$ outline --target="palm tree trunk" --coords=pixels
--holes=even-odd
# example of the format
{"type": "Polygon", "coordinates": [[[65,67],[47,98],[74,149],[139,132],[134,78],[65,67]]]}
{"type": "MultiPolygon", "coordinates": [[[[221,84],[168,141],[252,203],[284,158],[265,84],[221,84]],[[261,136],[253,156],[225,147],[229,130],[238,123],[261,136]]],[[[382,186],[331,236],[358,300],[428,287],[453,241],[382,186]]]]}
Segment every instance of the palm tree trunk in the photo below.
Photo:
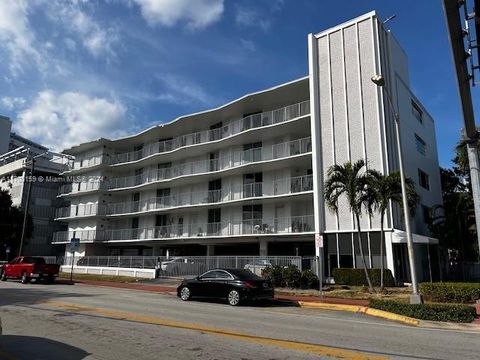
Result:
{"type": "Polygon", "coordinates": [[[381,273],[380,274],[380,291],[384,291],[384,266],[385,268],[384,261],[384,249],[385,245],[384,240],[384,218],[385,212],[383,211],[381,212],[380,225],[380,236],[381,234],[380,243],[380,264],[381,262],[380,269],[381,273]]]}
{"type": "Polygon", "coordinates": [[[374,288],[367,270],[367,267],[363,251],[362,241],[361,236],[360,219],[358,214],[355,214],[357,223],[357,229],[358,241],[360,252],[361,257],[364,270],[370,292],[373,293],[375,292],[374,288]]]}

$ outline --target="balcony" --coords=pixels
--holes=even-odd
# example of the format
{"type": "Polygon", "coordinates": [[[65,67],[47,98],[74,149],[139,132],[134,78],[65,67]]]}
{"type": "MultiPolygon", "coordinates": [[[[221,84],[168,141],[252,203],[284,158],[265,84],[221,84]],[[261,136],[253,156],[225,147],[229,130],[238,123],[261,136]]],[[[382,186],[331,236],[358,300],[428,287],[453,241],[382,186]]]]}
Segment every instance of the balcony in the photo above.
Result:
{"type": "Polygon", "coordinates": [[[52,244],[56,244],[69,243],[72,238],[79,238],[81,242],[90,242],[99,241],[103,240],[104,232],[100,230],[77,230],[75,231],[64,231],[54,232],[53,237],[52,244]]]}
{"type": "Polygon", "coordinates": [[[80,193],[84,193],[92,191],[101,190],[106,188],[104,181],[95,180],[93,181],[82,182],[70,183],[66,184],[59,187],[58,194],[60,196],[80,193]]]}
{"type": "Polygon", "coordinates": [[[301,117],[306,116],[310,114],[310,101],[306,101],[271,111],[264,112],[259,114],[254,114],[232,122],[218,129],[206,130],[177,137],[173,139],[146,144],[140,150],[117,154],[113,158],[111,164],[117,164],[137,161],[155,154],[173,151],[183,147],[215,141],[227,138],[248,130],[272,125],[292,120],[301,117]]]}
{"type": "Polygon", "coordinates": [[[184,176],[221,171],[252,163],[280,159],[311,152],[311,138],[308,137],[287,142],[243,151],[234,152],[229,156],[211,160],[205,160],[175,165],[171,167],[167,168],[156,169],[140,175],[124,177],[113,178],[108,181],[108,185],[109,189],[117,189],[131,187],[184,176]]]}
{"type": "Polygon", "coordinates": [[[90,168],[101,165],[108,165],[110,162],[108,157],[102,154],[103,155],[96,155],[89,157],[77,159],[74,163],[73,169],[71,170],[76,170],[90,168]]]}
{"type": "Polygon", "coordinates": [[[105,215],[106,211],[105,206],[94,203],[95,204],[86,204],[72,205],[69,207],[65,207],[57,209],[55,217],[56,218],[84,217],[100,215],[105,215]]]}
{"type": "Polygon", "coordinates": [[[268,235],[314,233],[314,219],[313,215],[305,215],[282,218],[266,219],[257,219],[233,223],[228,222],[208,223],[202,223],[160,226],[147,228],[119,229],[105,230],[105,241],[127,241],[184,238],[207,237],[224,237],[254,235],[255,236],[268,235]]]}
{"type": "Polygon", "coordinates": [[[187,192],[174,195],[157,198],[152,198],[134,202],[132,201],[109,204],[107,210],[107,215],[117,215],[141,212],[145,212],[176,207],[218,203],[238,200],[255,197],[284,195],[309,191],[313,190],[313,182],[312,175],[302,176],[280,179],[270,182],[265,182],[246,184],[238,188],[231,188],[198,192],[187,192]]]}

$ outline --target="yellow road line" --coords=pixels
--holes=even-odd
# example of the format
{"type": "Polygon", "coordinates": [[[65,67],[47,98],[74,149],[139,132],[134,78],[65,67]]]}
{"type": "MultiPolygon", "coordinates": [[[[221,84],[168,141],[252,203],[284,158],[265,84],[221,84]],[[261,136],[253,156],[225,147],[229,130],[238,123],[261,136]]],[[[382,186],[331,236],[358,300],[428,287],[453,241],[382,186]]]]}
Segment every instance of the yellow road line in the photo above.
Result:
{"type": "Polygon", "coordinates": [[[82,313],[82,312],[101,315],[109,318],[118,319],[175,328],[199,331],[210,334],[238,340],[247,341],[259,344],[273,346],[285,349],[310,353],[322,356],[326,356],[335,358],[353,360],[378,360],[389,359],[385,357],[349,350],[327,346],[284,340],[255,336],[224,329],[205,326],[199,324],[189,323],[173,320],[140,315],[132,313],[85,306],[76,304],[71,304],[52,301],[46,301],[44,304],[69,311],[82,313]]]}

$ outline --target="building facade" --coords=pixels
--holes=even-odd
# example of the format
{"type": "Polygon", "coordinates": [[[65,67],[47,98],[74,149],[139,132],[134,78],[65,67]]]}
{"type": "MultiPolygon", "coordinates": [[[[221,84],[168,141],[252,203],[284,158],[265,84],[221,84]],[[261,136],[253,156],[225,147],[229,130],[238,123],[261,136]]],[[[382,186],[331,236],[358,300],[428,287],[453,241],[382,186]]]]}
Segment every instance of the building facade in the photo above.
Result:
{"type": "MultiPolygon", "coordinates": [[[[68,159],[62,155],[48,152],[47,148],[37,143],[11,132],[11,123],[9,119],[1,116],[2,137],[1,148],[6,151],[0,155],[0,189],[8,191],[12,199],[13,205],[24,209],[28,208],[28,212],[32,218],[33,228],[32,237],[26,238],[22,253],[24,255],[60,255],[62,250],[52,244],[51,240],[55,232],[66,226],[55,221],[55,209],[64,204],[62,199],[57,198],[58,189],[64,181],[58,175],[68,168],[68,159]],[[34,158],[33,173],[32,172],[32,158],[34,158]]],[[[18,254],[10,254],[13,256],[18,254]]]]}
{"type": "MultiPolygon", "coordinates": [[[[396,111],[400,115],[406,174],[414,180],[422,200],[413,222],[421,278],[427,278],[434,269],[437,241],[429,237],[426,219],[430,206],[442,203],[433,119],[410,90],[407,57],[391,33],[384,28],[376,13],[372,12],[323,32],[309,35],[309,76],[243,97],[216,109],[181,117],[167,124],[159,125],[132,136],[116,140],[100,139],[72,147],[64,152],[75,156],[74,166],[64,174],[73,177],[74,181],[60,189],[59,197],[69,202],[69,206],[57,210],[57,220],[68,223],[68,230],[56,233],[53,239],[54,244],[67,244],[73,236],[81,240],[79,255],[162,255],[166,253],[189,255],[315,255],[315,234],[324,234],[324,252],[327,276],[334,267],[354,267],[360,264],[353,217],[343,201],[337,214],[330,213],[323,204],[323,186],[328,168],[334,164],[365,159],[368,167],[387,173],[399,170],[392,110],[382,91],[371,82],[372,75],[383,74],[396,111]]],[[[386,220],[386,256],[388,266],[400,280],[409,278],[401,208],[391,205],[386,220]]],[[[361,217],[364,244],[369,266],[376,267],[380,262],[379,216],[361,217]]]]}

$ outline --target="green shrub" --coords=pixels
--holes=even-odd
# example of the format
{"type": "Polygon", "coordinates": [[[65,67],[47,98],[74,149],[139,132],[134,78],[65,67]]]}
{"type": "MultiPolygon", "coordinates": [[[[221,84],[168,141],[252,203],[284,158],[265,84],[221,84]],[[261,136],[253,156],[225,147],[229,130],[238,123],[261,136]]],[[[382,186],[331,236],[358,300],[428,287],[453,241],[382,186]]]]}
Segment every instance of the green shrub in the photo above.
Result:
{"type": "Polygon", "coordinates": [[[471,323],[476,317],[476,311],[474,307],[467,305],[432,304],[411,304],[388,300],[371,299],[369,305],[369,307],[422,320],[440,321],[444,321],[464,323],[471,323]]]}
{"type": "Polygon", "coordinates": [[[301,284],[301,273],[299,269],[294,265],[289,265],[283,269],[284,282],[286,287],[291,288],[299,288],[301,284]]]}
{"type": "Polygon", "coordinates": [[[304,289],[318,289],[319,287],[319,280],[316,274],[311,270],[304,270],[301,274],[301,288],[304,289]]]}
{"type": "Polygon", "coordinates": [[[265,279],[270,280],[273,286],[276,287],[284,287],[285,285],[284,274],[284,270],[282,266],[275,265],[273,266],[264,268],[262,271],[262,275],[265,279]]]}
{"type": "Polygon", "coordinates": [[[480,283],[468,283],[439,282],[435,283],[420,283],[420,291],[428,301],[451,303],[474,303],[480,299],[480,283]]]}
{"type": "Polygon", "coordinates": [[[262,276],[266,279],[270,280],[274,287],[287,287],[291,288],[314,289],[318,289],[318,278],[313,271],[307,270],[300,272],[298,268],[294,265],[285,266],[285,267],[276,265],[271,267],[267,267],[262,270],[262,276]]]}
{"type": "MultiPolygon", "coordinates": [[[[368,286],[368,285],[363,268],[352,269],[350,268],[335,268],[332,272],[335,284],[339,285],[360,286],[368,286]]],[[[370,276],[373,286],[380,286],[380,269],[367,269],[370,276]]],[[[385,269],[384,274],[384,286],[389,287],[395,286],[395,282],[392,274],[389,269],[385,269]]]]}

